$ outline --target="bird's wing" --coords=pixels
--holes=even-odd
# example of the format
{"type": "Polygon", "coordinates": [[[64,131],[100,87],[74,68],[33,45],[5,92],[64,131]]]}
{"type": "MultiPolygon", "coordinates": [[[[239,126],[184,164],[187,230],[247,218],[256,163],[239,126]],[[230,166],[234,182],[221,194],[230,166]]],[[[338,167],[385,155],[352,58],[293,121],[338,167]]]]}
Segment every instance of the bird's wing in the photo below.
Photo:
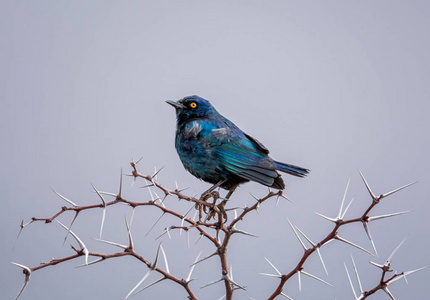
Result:
{"type": "Polygon", "coordinates": [[[234,174],[248,180],[255,181],[264,185],[270,186],[279,175],[276,171],[276,166],[267,155],[268,151],[262,144],[245,134],[237,128],[228,127],[214,128],[208,137],[212,142],[214,152],[223,167],[234,174]]]}

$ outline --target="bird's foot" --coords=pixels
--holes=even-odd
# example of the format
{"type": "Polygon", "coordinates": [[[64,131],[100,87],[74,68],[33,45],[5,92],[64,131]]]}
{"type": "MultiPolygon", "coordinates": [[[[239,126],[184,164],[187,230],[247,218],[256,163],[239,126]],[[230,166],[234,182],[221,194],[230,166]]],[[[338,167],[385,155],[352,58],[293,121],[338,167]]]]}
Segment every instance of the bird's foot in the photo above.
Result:
{"type": "MultiPolygon", "coordinates": [[[[217,199],[220,197],[219,192],[215,191],[210,192],[206,191],[201,196],[199,200],[206,202],[211,198],[213,198],[214,199],[213,206],[215,206],[217,199]]],[[[207,215],[206,220],[209,220],[211,219],[207,217],[212,214],[212,208],[209,209],[209,215],[208,215],[207,206],[199,203],[196,203],[195,207],[199,212],[199,219],[200,221],[203,217],[203,212],[207,215]]]]}

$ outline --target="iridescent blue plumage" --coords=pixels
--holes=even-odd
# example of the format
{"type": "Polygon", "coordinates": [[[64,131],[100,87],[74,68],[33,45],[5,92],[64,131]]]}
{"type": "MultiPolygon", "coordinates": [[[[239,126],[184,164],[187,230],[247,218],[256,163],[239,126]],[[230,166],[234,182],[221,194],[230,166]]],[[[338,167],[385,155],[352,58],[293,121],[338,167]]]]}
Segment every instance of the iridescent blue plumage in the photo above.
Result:
{"type": "Polygon", "coordinates": [[[175,145],[179,156],[185,168],[196,177],[213,184],[232,191],[240,184],[249,181],[254,181],[264,185],[278,189],[285,189],[285,184],[277,170],[299,177],[304,177],[310,171],[307,169],[275,161],[268,155],[269,151],[260,142],[243,132],[232,122],[224,117],[206,100],[197,96],[190,96],[177,101],[166,101],[176,108],[177,124],[175,145]]]}

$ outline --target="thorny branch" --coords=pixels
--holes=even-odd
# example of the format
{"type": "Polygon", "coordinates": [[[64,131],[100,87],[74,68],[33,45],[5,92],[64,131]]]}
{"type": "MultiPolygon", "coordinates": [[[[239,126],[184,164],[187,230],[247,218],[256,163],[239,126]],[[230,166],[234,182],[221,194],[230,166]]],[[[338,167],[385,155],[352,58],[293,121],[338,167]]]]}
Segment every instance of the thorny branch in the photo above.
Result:
{"type": "MultiPolygon", "coordinates": [[[[69,228],[60,223],[67,230],[67,234],[71,234],[79,244],[80,249],[73,248],[75,254],[59,259],[54,259],[31,268],[15,263],[18,267],[22,268],[25,275],[25,282],[16,299],[20,296],[27,285],[31,274],[38,270],[80,257],[85,255],[85,266],[97,263],[112,258],[126,256],[131,256],[145,264],[148,268],[148,272],[128,294],[124,299],[166,279],[176,283],[183,287],[188,295],[188,299],[197,299],[189,284],[194,267],[201,262],[213,256],[219,256],[221,268],[221,278],[205,285],[201,288],[223,281],[225,285],[225,299],[232,300],[234,290],[241,289],[245,290],[245,286],[240,285],[234,281],[228,261],[227,250],[232,236],[236,233],[252,236],[256,236],[236,228],[237,223],[245,218],[247,214],[258,209],[263,202],[276,196],[286,198],[281,191],[274,192],[269,189],[268,194],[261,198],[253,197],[257,200],[252,206],[241,208],[242,212],[237,215],[237,208],[233,208],[235,216],[231,221],[227,222],[223,208],[217,204],[217,200],[224,200],[217,191],[212,193],[213,202],[207,202],[184,194],[177,186],[175,190],[170,190],[161,185],[157,180],[157,176],[161,169],[151,175],[145,175],[138,171],[136,162],[131,162],[132,170],[131,176],[136,180],[140,178],[144,180],[151,196],[151,200],[144,202],[136,202],[125,199],[122,195],[122,172],[120,182],[120,188],[118,194],[108,193],[99,191],[93,186],[94,190],[101,199],[102,204],[79,206],[56,192],[55,193],[69,204],[49,218],[34,218],[28,223],[21,222],[19,235],[24,227],[34,222],[41,222],[50,223],[58,218],[62,213],[74,212],[74,217],[69,228]],[[104,210],[108,207],[120,203],[125,204],[133,208],[140,206],[152,206],[157,208],[163,213],[151,228],[151,230],[165,213],[181,220],[181,226],[170,226],[164,230],[168,235],[170,230],[198,230],[200,238],[204,237],[212,243],[216,250],[211,254],[201,259],[197,258],[192,265],[187,279],[181,279],[171,274],[168,267],[166,255],[161,245],[159,246],[154,263],[152,263],[134,251],[134,246],[129,224],[126,219],[129,242],[128,246],[103,240],[101,238],[104,220],[104,210]],[[98,241],[112,245],[123,249],[123,251],[109,254],[88,251],[85,245],[71,229],[72,225],[81,211],[94,209],[103,208],[103,217],[98,241]],[[204,221],[186,217],[191,209],[184,215],[167,208],[164,203],[165,199],[170,196],[193,203],[196,207],[204,207],[210,210],[210,214],[216,219],[211,222],[208,217],[204,221]],[[134,292],[153,271],[157,272],[162,275],[162,278],[148,285],[139,291],[134,292]],[[160,248],[165,261],[165,270],[157,266],[160,248]],[[164,194],[163,198],[153,196],[150,188],[156,188],[164,194]],[[102,195],[114,196],[114,200],[107,202],[102,195]],[[88,263],[88,257],[96,257],[94,261],[88,263]]],[[[352,202],[343,210],[344,203],[349,183],[346,189],[337,218],[331,218],[318,214],[322,217],[334,223],[333,230],[317,243],[313,243],[300,229],[289,223],[305,251],[295,268],[286,274],[281,274],[278,269],[267,259],[278,275],[263,274],[281,279],[279,284],[269,299],[274,299],[280,295],[292,299],[282,292],[285,284],[294,274],[298,274],[300,287],[300,274],[305,275],[330,285],[325,281],[304,271],[304,264],[313,253],[317,252],[327,273],[327,270],[319,250],[322,246],[334,240],[338,240],[351,245],[371,254],[370,252],[361,247],[346,240],[338,235],[339,228],[348,224],[361,222],[377,254],[367,223],[379,219],[399,215],[408,212],[403,212],[373,217],[369,216],[370,211],[384,198],[411,185],[406,185],[390,192],[378,196],[374,195],[364,177],[360,172],[361,176],[372,199],[371,203],[362,215],[356,218],[343,219],[352,202]],[[297,231],[310,243],[312,247],[306,247],[297,231]]],[[[396,274],[385,280],[386,274],[389,270],[393,253],[384,265],[373,264],[383,269],[380,282],[373,288],[365,292],[360,287],[361,295],[357,297],[351,284],[356,299],[364,299],[380,290],[384,290],[393,300],[394,298],[388,290],[387,286],[396,280],[421,269],[396,274]]],[[[354,262],[354,268],[358,277],[356,267],[354,262]]]]}

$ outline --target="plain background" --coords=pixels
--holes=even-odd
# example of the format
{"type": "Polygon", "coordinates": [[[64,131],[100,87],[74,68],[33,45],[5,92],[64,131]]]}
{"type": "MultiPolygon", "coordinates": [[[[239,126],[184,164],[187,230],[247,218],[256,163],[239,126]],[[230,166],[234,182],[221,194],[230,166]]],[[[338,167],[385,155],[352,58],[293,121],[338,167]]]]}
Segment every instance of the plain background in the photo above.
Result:
{"type": "MultiPolygon", "coordinates": [[[[359,176],[358,169],[363,172],[375,193],[380,194],[414,181],[419,183],[384,200],[370,215],[377,215],[409,210],[413,213],[369,224],[380,256],[376,258],[335,241],[321,249],[330,275],[325,275],[317,256],[311,256],[304,269],[334,284],[334,289],[302,276],[302,293],[298,291],[297,276],[285,285],[285,293],[296,299],[353,299],[343,264],[351,268],[350,253],[354,256],[365,289],[372,288],[378,281],[380,271],[369,264],[369,259],[382,264],[394,248],[407,236],[406,242],[393,259],[393,270],[405,271],[429,265],[430,187],[429,165],[430,141],[429,129],[430,91],[430,3],[426,1],[4,1],[0,4],[0,49],[1,149],[0,288],[3,299],[13,299],[23,284],[23,274],[11,261],[30,266],[72,254],[69,244],[77,245],[71,238],[62,247],[65,231],[57,224],[36,223],[25,228],[12,251],[21,220],[29,221],[31,217],[50,217],[66,204],[51,191],[51,187],[80,205],[100,203],[98,197],[91,192],[91,182],[102,191],[117,192],[121,167],[128,174],[131,159],[143,158],[139,165],[140,171],[151,174],[156,168],[165,167],[157,179],[167,187],[191,187],[185,192],[191,195],[203,192],[209,185],[194,178],[184,170],[174,148],[175,117],[173,108],[165,104],[165,100],[196,94],[210,100],[218,110],[246,132],[263,142],[275,159],[311,168],[309,178],[300,179],[285,175],[286,193],[294,202],[270,200],[237,227],[260,237],[234,236],[229,249],[229,261],[233,266],[234,279],[248,290],[235,292],[236,299],[265,299],[272,293],[279,281],[257,274],[274,272],[264,258],[268,257],[283,273],[290,272],[303,252],[286,221],[286,216],[313,240],[318,242],[333,226],[313,213],[336,216],[349,176],[352,182],[346,199],[356,198],[346,217],[357,217],[371,201],[359,176]]],[[[75,268],[83,258],[34,272],[22,299],[122,299],[147,271],[145,266],[130,258],[121,258],[84,268],[75,268]]],[[[165,227],[180,224],[178,220],[167,216],[146,236],[160,212],[153,208],[138,208],[135,214],[132,230],[138,252],[152,262],[160,240],[165,248],[171,272],[178,277],[185,278],[197,254],[207,255],[214,251],[210,244],[191,231],[188,251],[186,235],[173,232],[171,241],[166,235],[155,241],[165,227]]],[[[205,284],[220,278],[220,266],[215,257],[196,267],[191,285],[199,299],[218,299],[223,296],[223,283],[200,289],[205,284]]],[[[73,228],[91,250],[109,253],[118,250],[90,239],[99,235],[101,209],[80,214],[73,228]]],[[[394,284],[389,288],[398,299],[428,299],[430,272],[426,269],[394,284]]],[[[103,238],[126,244],[125,213],[129,218],[132,210],[124,206],[108,207],[103,238]]],[[[163,282],[139,294],[133,299],[186,299],[183,289],[170,282],[163,282]]],[[[255,201],[248,193],[263,197],[268,188],[251,183],[241,186],[230,205],[252,205],[255,201]]],[[[151,198],[142,181],[131,187],[132,178],[124,177],[124,198],[137,201],[147,201],[151,198]]],[[[339,234],[371,250],[371,245],[359,223],[341,229],[339,234]]],[[[184,214],[190,204],[169,197],[164,204],[184,214]]],[[[72,215],[65,214],[58,219],[69,225],[72,215]]],[[[384,293],[379,292],[372,299],[389,299],[384,293]]],[[[154,273],[144,284],[160,278],[154,273]]]]}

